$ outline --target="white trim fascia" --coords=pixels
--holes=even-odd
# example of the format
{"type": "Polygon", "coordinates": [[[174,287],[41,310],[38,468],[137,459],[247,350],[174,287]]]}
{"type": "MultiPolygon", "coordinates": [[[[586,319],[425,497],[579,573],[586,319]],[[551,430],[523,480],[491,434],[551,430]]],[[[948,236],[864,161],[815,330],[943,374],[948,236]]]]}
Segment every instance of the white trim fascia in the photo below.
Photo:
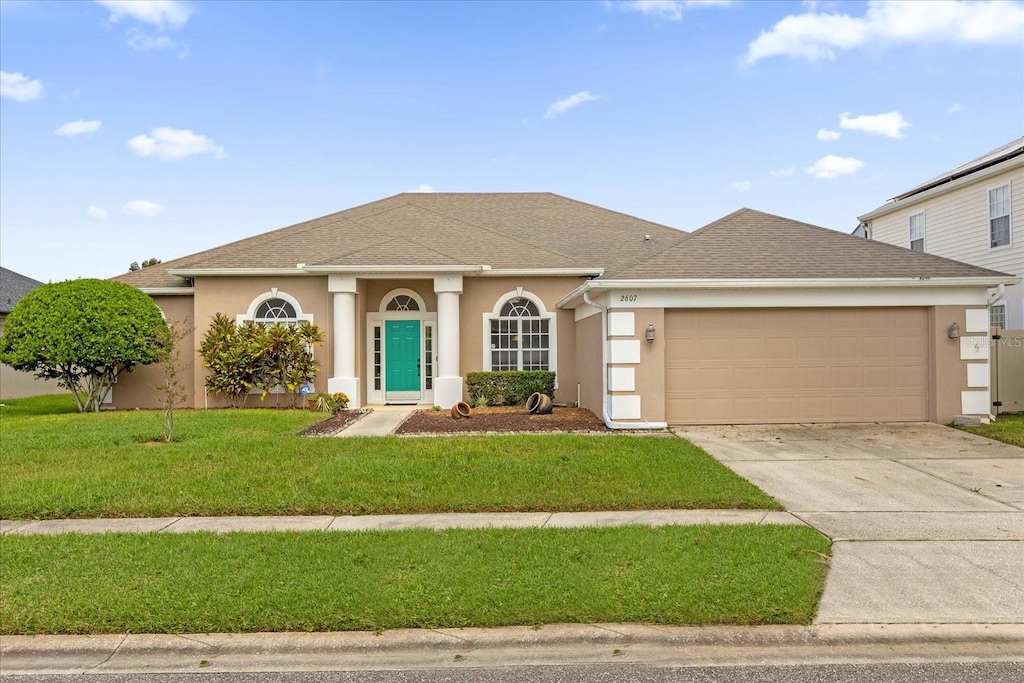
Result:
{"type": "Polygon", "coordinates": [[[346,266],[317,265],[315,266],[304,266],[299,272],[313,274],[336,273],[351,273],[355,274],[368,273],[400,273],[404,274],[415,273],[433,274],[438,273],[469,273],[490,270],[488,265],[447,265],[443,266],[427,265],[408,265],[346,266]]]}
{"type": "Polygon", "coordinates": [[[554,277],[558,276],[579,277],[599,276],[604,274],[604,268],[524,268],[522,269],[491,269],[482,273],[483,276],[489,277],[512,276],[543,276],[554,277]]]}
{"type": "Polygon", "coordinates": [[[194,295],[194,288],[190,287],[142,287],[138,289],[144,293],[151,296],[180,295],[194,295]]]}
{"type": "Polygon", "coordinates": [[[169,274],[181,277],[224,276],[290,276],[307,274],[304,269],[292,268],[188,268],[181,269],[176,268],[166,270],[169,274]]]}
{"type": "Polygon", "coordinates": [[[584,292],[619,289],[798,289],[853,288],[920,287],[993,287],[1000,284],[1011,285],[1021,282],[1021,276],[1006,275],[989,277],[873,278],[750,278],[706,279],[653,279],[592,280],[582,284],[556,303],[557,308],[574,308],[583,303],[581,297],[584,292]]]}
{"type": "Polygon", "coordinates": [[[946,182],[901,200],[891,200],[885,204],[863,215],[857,217],[857,221],[864,222],[869,221],[907,207],[935,196],[1013,169],[1024,165],[1024,155],[1019,155],[993,166],[966,175],[951,181],[946,182]]]}

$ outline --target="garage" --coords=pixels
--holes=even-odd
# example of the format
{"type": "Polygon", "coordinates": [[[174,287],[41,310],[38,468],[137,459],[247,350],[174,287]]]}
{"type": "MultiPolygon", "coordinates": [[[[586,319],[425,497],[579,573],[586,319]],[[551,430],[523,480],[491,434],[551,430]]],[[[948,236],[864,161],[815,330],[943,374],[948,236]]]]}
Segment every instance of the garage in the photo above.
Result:
{"type": "Polygon", "coordinates": [[[922,307],[870,308],[669,309],[665,311],[665,416],[669,424],[736,424],[816,422],[924,421],[928,419],[929,361],[928,310],[922,307]]]}

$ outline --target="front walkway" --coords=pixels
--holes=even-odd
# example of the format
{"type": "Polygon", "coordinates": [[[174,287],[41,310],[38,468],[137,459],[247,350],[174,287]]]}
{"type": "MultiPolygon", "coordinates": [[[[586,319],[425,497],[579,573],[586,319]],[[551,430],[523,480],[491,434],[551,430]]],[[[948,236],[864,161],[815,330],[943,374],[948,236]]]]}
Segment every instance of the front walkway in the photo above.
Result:
{"type": "Polygon", "coordinates": [[[336,437],[353,437],[386,436],[394,434],[397,429],[413,412],[423,408],[419,406],[406,406],[372,406],[371,412],[352,423],[333,436],[336,437]]]}
{"type": "Polygon", "coordinates": [[[69,519],[34,521],[0,520],[0,533],[18,535],[74,533],[95,534],[111,532],[130,533],[243,532],[290,531],[362,531],[375,530],[475,528],[522,528],[526,527],[571,528],[594,526],[650,526],[716,524],[770,524],[803,525],[800,520],[786,512],[758,510],[655,510],[650,511],[546,512],[508,513],[445,513],[389,515],[216,517],[187,517],[112,519],[69,519]]]}

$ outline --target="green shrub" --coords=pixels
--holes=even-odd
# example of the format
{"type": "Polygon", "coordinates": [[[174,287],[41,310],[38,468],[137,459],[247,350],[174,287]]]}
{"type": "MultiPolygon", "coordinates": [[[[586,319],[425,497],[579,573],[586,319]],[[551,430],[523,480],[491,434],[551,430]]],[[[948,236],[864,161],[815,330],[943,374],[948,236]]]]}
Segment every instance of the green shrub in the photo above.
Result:
{"type": "Polygon", "coordinates": [[[466,372],[466,383],[471,402],[476,406],[485,401],[487,405],[522,405],[533,392],[540,392],[553,398],[556,373],[551,371],[492,371],[488,372],[466,372]]]}
{"type": "Polygon", "coordinates": [[[334,415],[348,408],[349,398],[344,392],[337,392],[332,394],[325,392],[319,392],[312,397],[314,402],[311,409],[316,412],[330,413],[334,415]]]}

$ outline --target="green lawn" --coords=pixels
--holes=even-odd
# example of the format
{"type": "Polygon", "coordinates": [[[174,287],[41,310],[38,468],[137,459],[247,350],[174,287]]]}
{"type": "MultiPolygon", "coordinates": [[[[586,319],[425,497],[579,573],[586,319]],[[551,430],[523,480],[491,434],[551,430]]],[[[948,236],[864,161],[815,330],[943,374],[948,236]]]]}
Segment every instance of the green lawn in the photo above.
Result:
{"type": "Polygon", "coordinates": [[[481,530],[150,535],[114,534],[0,538],[0,634],[75,633],[249,632],[299,630],[375,630],[405,627],[457,627],[574,622],[636,622],[670,624],[810,624],[823,587],[829,542],[807,527],[767,526],[481,530]]]}
{"type": "Polygon", "coordinates": [[[960,429],[1018,446],[1024,447],[1024,414],[1004,414],[998,416],[994,423],[988,425],[970,426],[964,426],[960,429]]]}
{"type": "Polygon", "coordinates": [[[153,411],[130,411],[94,414],[18,414],[19,402],[0,411],[0,516],[7,519],[214,515],[415,513],[433,511],[565,511],[618,509],[725,508],[781,509],[775,501],[683,439],[569,435],[347,439],[297,437],[296,433],[323,416],[304,411],[250,410],[179,411],[175,421],[180,443],[160,444],[161,414],[153,411]]]}

